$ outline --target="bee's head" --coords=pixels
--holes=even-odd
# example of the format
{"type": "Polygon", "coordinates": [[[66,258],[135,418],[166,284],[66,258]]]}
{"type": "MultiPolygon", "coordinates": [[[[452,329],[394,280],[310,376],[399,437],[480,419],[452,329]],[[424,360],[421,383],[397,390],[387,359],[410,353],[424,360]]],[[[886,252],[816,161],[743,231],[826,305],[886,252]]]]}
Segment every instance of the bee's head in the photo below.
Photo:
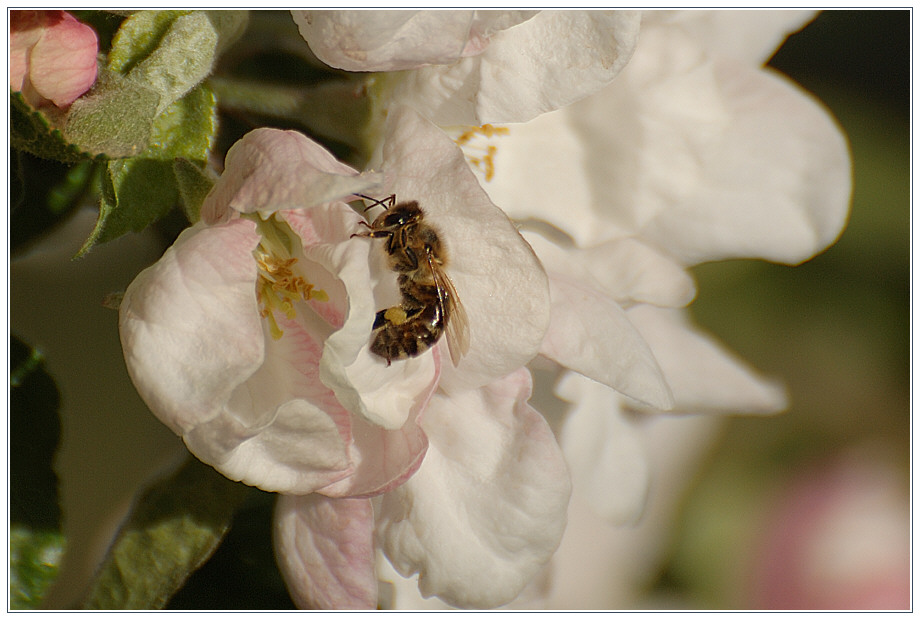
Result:
{"type": "Polygon", "coordinates": [[[422,211],[416,201],[397,204],[377,217],[372,228],[385,230],[398,228],[417,221],[422,218],[422,211]]]}

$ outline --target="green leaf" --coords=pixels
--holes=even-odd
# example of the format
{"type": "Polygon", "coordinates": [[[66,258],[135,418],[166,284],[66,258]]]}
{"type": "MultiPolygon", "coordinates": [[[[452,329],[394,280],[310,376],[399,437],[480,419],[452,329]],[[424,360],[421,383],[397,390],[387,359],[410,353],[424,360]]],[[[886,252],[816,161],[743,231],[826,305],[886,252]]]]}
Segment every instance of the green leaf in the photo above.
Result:
{"type": "Polygon", "coordinates": [[[215,180],[203,169],[184,158],[177,158],[174,162],[174,172],[177,182],[182,206],[188,220],[193,223],[197,222],[200,218],[200,208],[205,198],[213,186],[215,180]]]}
{"type": "Polygon", "coordinates": [[[57,478],[52,468],[52,461],[59,441],[60,427],[58,416],[59,395],[53,380],[44,370],[42,355],[12,336],[9,344],[11,364],[9,470],[10,562],[10,604],[13,609],[33,609],[39,605],[47,588],[57,575],[65,541],[60,530],[60,513],[57,490],[57,478]]]}
{"type": "Polygon", "coordinates": [[[64,548],[64,537],[56,531],[35,530],[21,525],[13,524],[10,529],[10,608],[15,609],[36,609],[40,604],[46,590],[56,577],[64,548]]]}
{"type": "Polygon", "coordinates": [[[32,108],[24,99],[21,93],[10,91],[10,146],[14,149],[26,152],[39,158],[67,162],[76,162],[92,158],[93,154],[69,142],[60,131],[52,126],[51,121],[45,114],[32,108]]]}
{"type": "Polygon", "coordinates": [[[137,155],[145,150],[151,139],[152,127],[161,99],[159,94],[150,88],[107,71],[101,71],[98,83],[89,93],[78,99],[72,104],[64,123],[63,133],[69,141],[89,152],[103,154],[110,158],[128,157],[137,155]]]}
{"type": "Polygon", "coordinates": [[[126,19],[114,40],[109,62],[110,69],[157,93],[160,98],[157,112],[161,112],[196,86],[210,73],[220,47],[239,37],[246,25],[246,13],[238,11],[141,11],[126,19]]]}
{"type": "Polygon", "coordinates": [[[229,527],[235,512],[247,497],[250,488],[227,479],[208,466],[192,458],[173,476],[155,484],[143,494],[105,559],[83,607],[87,609],[161,609],[181,586],[190,574],[210,557],[229,527]]]}
{"type": "Polygon", "coordinates": [[[155,51],[173,23],[179,16],[188,14],[189,11],[148,11],[137,11],[123,21],[112,41],[112,46],[108,59],[110,70],[126,77],[134,68],[155,51]]]}
{"type": "Polygon", "coordinates": [[[206,86],[199,86],[183,98],[173,103],[154,123],[150,146],[137,157],[109,161],[102,182],[102,195],[99,218],[93,231],[77,255],[82,255],[99,243],[110,241],[132,231],[137,232],[163,217],[180,202],[180,186],[175,173],[173,161],[177,158],[185,159],[203,169],[206,164],[210,146],[217,127],[216,102],[213,93],[206,86]]]}

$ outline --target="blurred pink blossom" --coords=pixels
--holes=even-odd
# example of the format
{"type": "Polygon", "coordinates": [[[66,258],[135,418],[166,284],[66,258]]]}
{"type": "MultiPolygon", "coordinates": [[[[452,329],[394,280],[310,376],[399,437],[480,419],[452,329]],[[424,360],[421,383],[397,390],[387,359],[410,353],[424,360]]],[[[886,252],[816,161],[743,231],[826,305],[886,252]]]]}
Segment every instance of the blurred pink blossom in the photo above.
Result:
{"type": "Polygon", "coordinates": [[[910,510],[906,486],[897,470],[872,454],[859,454],[860,458],[840,459],[803,473],[788,486],[767,523],[761,543],[763,550],[757,556],[757,567],[752,574],[752,607],[766,609],[896,610],[910,608],[910,510]]]}

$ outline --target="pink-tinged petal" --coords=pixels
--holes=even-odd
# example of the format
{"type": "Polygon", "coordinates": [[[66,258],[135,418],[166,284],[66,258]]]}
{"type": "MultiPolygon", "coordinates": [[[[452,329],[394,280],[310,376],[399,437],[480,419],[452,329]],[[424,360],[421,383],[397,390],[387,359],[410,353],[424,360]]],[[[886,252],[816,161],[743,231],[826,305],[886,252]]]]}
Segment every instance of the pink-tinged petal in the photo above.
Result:
{"type": "Polygon", "coordinates": [[[50,100],[59,107],[65,107],[89,89],[95,81],[97,73],[98,38],[92,28],[80,22],[64,11],[10,11],[10,85],[13,90],[26,92],[30,98],[50,100]]]}
{"type": "Polygon", "coordinates": [[[710,412],[723,413],[775,413],[787,407],[784,387],[776,381],[764,378],[713,338],[691,323],[685,311],[641,305],[627,311],[630,320],[654,352],[674,396],[676,411],[694,413],[710,412]]]}
{"type": "Polygon", "coordinates": [[[387,368],[383,360],[370,353],[369,346],[373,323],[378,307],[373,295],[374,285],[368,267],[369,239],[351,238],[352,233],[361,232],[360,216],[344,203],[334,203],[299,212],[285,214],[284,218],[303,241],[304,258],[322,268],[316,272],[314,284],[330,293],[333,302],[342,299],[338,320],[325,327],[323,357],[319,372],[320,379],[335,392],[337,398],[345,408],[372,423],[391,430],[399,429],[423,408],[437,379],[438,369],[431,357],[416,358],[387,368]],[[335,275],[335,282],[322,277],[323,272],[335,275]]]}
{"type": "Polygon", "coordinates": [[[586,497],[597,514],[612,522],[620,524],[634,524],[642,517],[649,488],[648,460],[638,423],[627,418],[623,409],[623,398],[610,388],[574,373],[567,373],[556,388],[557,395],[573,404],[562,428],[560,441],[572,474],[574,486],[582,496],[586,497]]]}
{"type": "Polygon", "coordinates": [[[306,208],[347,197],[356,192],[365,192],[379,183],[381,178],[375,173],[359,174],[347,165],[341,163],[325,148],[296,131],[284,131],[271,128],[259,128],[248,133],[229,149],[225,163],[225,170],[202,204],[201,217],[207,224],[227,220],[233,212],[246,213],[258,212],[264,215],[284,210],[306,208]]]}
{"type": "Polygon", "coordinates": [[[389,491],[405,482],[420,467],[428,447],[428,439],[418,422],[437,386],[436,380],[429,383],[427,392],[421,394],[418,403],[408,407],[411,416],[400,428],[391,430],[368,422],[360,416],[355,416],[351,423],[352,442],[348,447],[349,460],[353,465],[354,473],[347,478],[322,488],[316,492],[332,497],[374,496],[389,491]]]}
{"type": "Polygon", "coordinates": [[[794,473],[794,478],[777,487],[766,515],[759,520],[758,539],[753,547],[745,588],[750,592],[748,600],[759,609],[910,610],[912,574],[911,548],[912,520],[907,471],[895,465],[893,445],[860,445],[850,453],[794,473]]]}
{"type": "Polygon", "coordinates": [[[315,494],[301,496],[281,495],[276,504],[274,520],[274,545],[277,561],[291,596],[297,606],[302,609],[342,610],[347,609],[375,609],[377,602],[377,584],[373,538],[374,519],[370,499],[331,499],[315,494]]]}
{"type": "Polygon", "coordinates": [[[551,307],[551,321],[540,349],[541,354],[568,368],[615,389],[623,394],[657,408],[668,409],[673,403],[669,388],[650,348],[630,322],[624,309],[615,301],[601,292],[584,269],[578,265],[552,244],[541,242],[538,246],[544,258],[550,285],[551,307]]]}
{"type": "Polygon", "coordinates": [[[531,389],[530,373],[522,369],[483,388],[446,396],[440,393],[434,396],[422,422],[431,445],[421,468],[406,483],[383,496],[378,526],[384,552],[398,571],[407,576],[417,572],[422,596],[436,596],[456,607],[494,607],[508,603],[524,588],[554,552],[565,526],[565,517],[571,486],[564,459],[545,420],[527,404],[531,389]]]}
{"type": "Polygon", "coordinates": [[[212,227],[196,226],[183,232],[158,262],[141,273],[126,291],[120,310],[120,332],[127,366],[136,388],[156,416],[184,439],[191,452],[227,476],[267,490],[309,492],[343,478],[351,472],[339,426],[344,412],[333,409],[334,400],[322,393],[306,373],[318,348],[297,340],[292,326],[287,340],[275,340],[264,333],[256,298],[256,265],[251,253],[259,239],[250,220],[238,220],[212,227]]]}
{"type": "Polygon", "coordinates": [[[120,308],[120,332],[128,369],[141,395],[157,416],[179,435],[214,416],[220,404],[228,402],[232,391],[253,374],[262,363],[264,354],[263,336],[255,290],[257,270],[252,251],[260,241],[251,221],[235,221],[226,225],[210,228],[196,226],[184,231],[158,262],[139,274],[127,289],[120,308]]]}
{"type": "Polygon", "coordinates": [[[32,84],[40,95],[52,101],[59,107],[67,106],[91,87],[95,81],[97,73],[98,40],[95,31],[90,27],[79,22],[66,12],[55,10],[56,15],[49,21],[46,30],[31,52],[29,73],[32,84]]]}
{"type": "Polygon", "coordinates": [[[11,90],[19,92],[24,90],[29,69],[29,58],[32,49],[41,37],[44,31],[46,17],[43,11],[10,11],[10,54],[9,58],[10,84],[11,90]]]}
{"type": "MultiPolygon", "coordinates": [[[[399,201],[416,200],[438,231],[449,257],[446,272],[452,281],[469,318],[470,349],[457,368],[445,363],[440,386],[447,390],[482,386],[522,366],[536,355],[549,321],[548,287],[545,273],[533,252],[504,213],[493,205],[476,180],[459,148],[439,129],[407,107],[390,111],[388,134],[383,155],[383,165],[388,181],[387,193],[395,192],[399,201]]],[[[442,357],[449,360],[442,337],[442,357]]]]}
{"type": "Polygon", "coordinates": [[[487,46],[489,37],[495,32],[524,21],[533,15],[534,11],[468,11],[452,10],[396,11],[373,10],[369,11],[291,11],[302,35],[318,58],[331,66],[349,71],[398,71],[433,64],[450,64],[462,57],[479,52],[487,46]]]}

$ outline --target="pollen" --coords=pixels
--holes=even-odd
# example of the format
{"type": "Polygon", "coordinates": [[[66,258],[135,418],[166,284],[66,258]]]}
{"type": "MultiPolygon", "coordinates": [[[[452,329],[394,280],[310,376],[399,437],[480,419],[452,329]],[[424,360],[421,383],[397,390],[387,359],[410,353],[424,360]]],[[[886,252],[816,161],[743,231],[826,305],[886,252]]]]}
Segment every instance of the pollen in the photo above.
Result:
{"type": "Polygon", "coordinates": [[[328,301],[328,295],[323,289],[318,289],[298,273],[298,259],[289,255],[286,249],[290,244],[277,244],[278,233],[286,234],[284,230],[279,231],[278,228],[287,228],[286,224],[273,219],[260,222],[260,232],[265,232],[270,221],[274,229],[270,235],[263,234],[263,240],[253,253],[259,272],[257,284],[257,294],[260,305],[260,316],[267,320],[270,332],[274,339],[279,339],[283,334],[274,313],[279,312],[289,319],[296,318],[296,303],[302,301],[328,301]]]}
{"type": "Polygon", "coordinates": [[[454,141],[462,149],[470,165],[481,172],[484,176],[486,181],[490,181],[494,177],[495,171],[494,157],[497,152],[497,146],[492,142],[499,136],[509,135],[510,131],[508,127],[497,127],[490,124],[486,124],[479,127],[467,127],[454,141]]]}

